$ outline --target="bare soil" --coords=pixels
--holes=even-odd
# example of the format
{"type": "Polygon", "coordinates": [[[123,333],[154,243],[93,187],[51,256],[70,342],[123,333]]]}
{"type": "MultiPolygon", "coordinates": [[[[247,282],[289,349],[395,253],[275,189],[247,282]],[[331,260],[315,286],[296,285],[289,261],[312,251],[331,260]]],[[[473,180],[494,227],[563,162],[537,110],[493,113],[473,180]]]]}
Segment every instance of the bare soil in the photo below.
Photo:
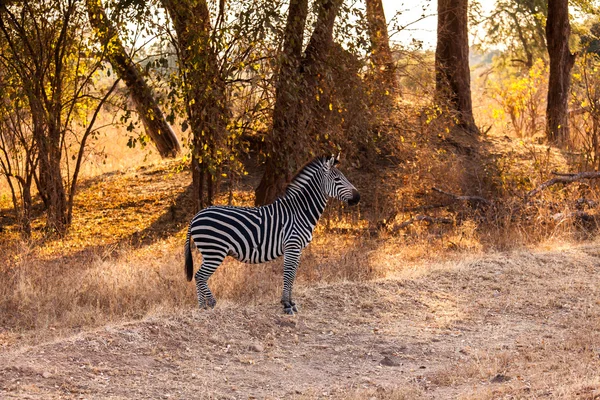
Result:
{"type": "Polygon", "coordinates": [[[186,309],[175,315],[154,314],[137,321],[108,326],[41,344],[5,346],[0,352],[0,399],[48,399],[215,398],[222,399],[255,398],[382,398],[386,399],[441,398],[600,398],[600,246],[590,245],[542,251],[523,251],[482,256],[461,261],[405,267],[403,272],[395,277],[369,282],[346,282],[311,288],[296,288],[301,311],[294,317],[282,315],[280,305],[271,300],[249,305],[221,301],[213,311],[186,309]]]}

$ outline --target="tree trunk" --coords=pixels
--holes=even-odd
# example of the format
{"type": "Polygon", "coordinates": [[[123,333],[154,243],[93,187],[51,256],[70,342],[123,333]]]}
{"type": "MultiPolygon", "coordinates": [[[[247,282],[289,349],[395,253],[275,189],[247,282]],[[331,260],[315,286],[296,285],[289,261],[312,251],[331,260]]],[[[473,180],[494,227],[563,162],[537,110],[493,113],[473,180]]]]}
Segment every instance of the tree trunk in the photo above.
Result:
{"type": "Polygon", "coordinates": [[[576,56],[570,52],[568,42],[570,35],[570,26],[567,0],[549,0],[548,7],[548,15],[546,27],[547,44],[550,62],[546,116],[547,120],[546,133],[549,142],[563,147],[568,145],[570,140],[568,116],[568,99],[570,90],[571,72],[576,56]]]}
{"type": "Polygon", "coordinates": [[[255,192],[255,205],[261,205],[271,203],[278,196],[283,193],[287,182],[291,176],[293,167],[291,156],[294,152],[292,141],[297,125],[296,120],[300,94],[301,76],[299,72],[302,55],[304,32],[308,11],[308,0],[291,0],[289,8],[279,71],[276,87],[276,97],[273,114],[273,126],[265,166],[265,171],[260,183],[255,192]]]}
{"type": "MultiPolygon", "coordinates": [[[[310,40],[305,50],[305,56],[301,63],[300,69],[303,80],[301,88],[300,104],[297,110],[299,114],[298,119],[298,137],[297,141],[301,144],[306,143],[307,150],[318,150],[318,143],[315,139],[316,136],[327,131],[329,121],[327,117],[331,111],[329,107],[333,102],[333,91],[331,79],[331,70],[330,63],[338,60],[331,60],[330,56],[333,45],[333,28],[342,0],[323,0],[319,2],[318,14],[316,24],[310,40]]],[[[306,162],[308,151],[302,157],[301,164],[297,165],[296,169],[306,162]]]]}
{"type": "Polygon", "coordinates": [[[310,150],[308,135],[315,131],[314,117],[318,107],[318,98],[317,93],[324,79],[327,60],[333,43],[333,26],[341,4],[342,0],[321,0],[318,4],[318,12],[316,25],[302,59],[302,44],[308,9],[308,0],[291,0],[284,39],[283,54],[276,90],[276,100],[273,117],[273,127],[271,139],[271,147],[267,155],[263,177],[255,192],[255,205],[269,204],[282,194],[292,174],[301,166],[310,150]]]}
{"type": "Polygon", "coordinates": [[[67,199],[62,177],[61,161],[62,155],[60,146],[61,142],[61,135],[60,128],[53,123],[53,115],[48,115],[41,102],[42,97],[41,86],[35,82],[26,82],[25,87],[30,106],[32,121],[33,139],[36,143],[38,155],[38,177],[36,181],[37,187],[46,209],[46,226],[48,230],[56,233],[61,236],[65,234],[68,227],[67,209],[67,199]]]}
{"type": "Polygon", "coordinates": [[[55,133],[52,128],[48,128],[48,136],[43,132],[33,132],[37,137],[36,141],[38,145],[39,161],[39,180],[47,202],[47,228],[61,236],[65,234],[68,226],[67,211],[67,201],[66,194],[62,178],[60,140],[55,133]]]}
{"type": "Polygon", "coordinates": [[[140,71],[126,52],[118,36],[116,31],[107,18],[101,0],[86,0],[86,4],[90,23],[96,31],[102,45],[106,50],[108,59],[117,74],[125,83],[130,92],[131,97],[143,123],[147,134],[154,143],[161,157],[175,157],[181,150],[180,144],[175,134],[166,120],[155,99],[153,91],[145,81],[140,71]]]}
{"type": "Polygon", "coordinates": [[[469,53],[467,21],[468,0],[438,0],[438,13],[437,44],[435,56],[436,88],[436,95],[439,101],[447,103],[452,111],[456,112],[459,125],[471,133],[478,133],[473,116],[470,84],[469,53]]]}
{"type": "Polygon", "coordinates": [[[379,96],[389,96],[397,91],[398,88],[395,76],[395,67],[389,42],[389,38],[382,0],[366,0],[366,7],[369,37],[371,42],[371,58],[374,69],[374,74],[377,79],[377,91],[379,96]]]}
{"type": "Polygon", "coordinates": [[[192,159],[193,195],[196,211],[212,203],[217,190],[215,178],[221,162],[218,153],[224,143],[229,115],[225,91],[226,87],[220,72],[216,51],[212,46],[210,14],[206,0],[162,0],[163,4],[171,17],[176,32],[180,72],[183,78],[184,86],[183,90],[186,103],[188,119],[193,135],[192,143],[193,149],[192,159]]]}

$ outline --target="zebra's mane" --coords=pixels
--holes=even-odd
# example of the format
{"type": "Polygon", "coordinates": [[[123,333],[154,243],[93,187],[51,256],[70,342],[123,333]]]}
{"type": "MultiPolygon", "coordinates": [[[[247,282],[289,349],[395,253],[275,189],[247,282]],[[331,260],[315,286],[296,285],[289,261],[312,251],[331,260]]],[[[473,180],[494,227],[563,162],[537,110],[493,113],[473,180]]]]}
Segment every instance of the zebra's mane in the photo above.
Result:
{"type": "Polygon", "coordinates": [[[309,181],[315,176],[318,171],[322,171],[322,167],[325,162],[327,157],[318,157],[309,162],[302,167],[291,180],[286,188],[284,197],[292,196],[302,190],[306,186],[305,182],[309,181]]]}

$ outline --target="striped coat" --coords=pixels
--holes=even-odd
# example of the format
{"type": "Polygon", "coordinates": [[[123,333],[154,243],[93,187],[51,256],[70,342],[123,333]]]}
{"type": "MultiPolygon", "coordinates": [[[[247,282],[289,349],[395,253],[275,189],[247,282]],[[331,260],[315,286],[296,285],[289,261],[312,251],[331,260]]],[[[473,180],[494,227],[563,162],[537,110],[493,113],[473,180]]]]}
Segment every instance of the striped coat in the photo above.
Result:
{"type": "Polygon", "coordinates": [[[295,177],[287,187],[285,195],[269,205],[253,208],[225,206],[212,206],[200,211],[191,221],[185,245],[186,272],[188,280],[195,276],[199,305],[203,308],[207,306],[212,307],[217,303],[206,282],[226,256],[231,256],[242,262],[255,264],[270,261],[284,255],[284,284],[282,302],[285,312],[291,314],[297,310],[291,294],[302,249],[310,243],[316,225],[325,208],[329,196],[353,204],[358,203],[360,197],[356,189],[335,166],[337,159],[332,156],[317,158],[305,166],[295,177]],[[202,254],[202,265],[194,276],[191,249],[192,242],[202,254]]]}

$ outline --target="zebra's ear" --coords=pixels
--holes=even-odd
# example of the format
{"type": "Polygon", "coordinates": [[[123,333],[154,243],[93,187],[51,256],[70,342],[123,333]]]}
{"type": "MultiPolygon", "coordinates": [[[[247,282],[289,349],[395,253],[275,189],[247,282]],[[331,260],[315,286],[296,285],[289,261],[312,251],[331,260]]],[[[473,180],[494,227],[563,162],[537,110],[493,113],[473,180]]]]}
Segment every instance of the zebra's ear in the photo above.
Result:
{"type": "Polygon", "coordinates": [[[326,167],[329,169],[335,165],[336,163],[336,159],[334,155],[331,156],[326,158],[326,167]]]}
{"type": "Polygon", "coordinates": [[[337,156],[336,156],[334,160],[334,164],[332,165],[336,165],[339,164],[340,160],[340,158],[341,152],[339,152],[337,156]]]}

